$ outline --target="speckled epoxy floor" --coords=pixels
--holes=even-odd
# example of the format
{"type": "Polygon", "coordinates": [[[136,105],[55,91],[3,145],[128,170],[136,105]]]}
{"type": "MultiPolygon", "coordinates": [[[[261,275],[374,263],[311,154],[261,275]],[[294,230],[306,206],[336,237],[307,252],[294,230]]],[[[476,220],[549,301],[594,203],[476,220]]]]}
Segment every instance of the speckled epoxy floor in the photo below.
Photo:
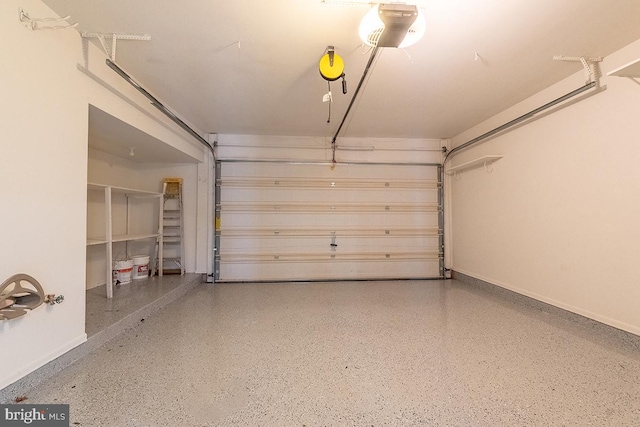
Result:
{"type": "Polygon", "coordinates": [[[183,292],[180,288],[185,286],[190,287],[190,283],[201,283],[202,274],[186,274],[184,275],[166,275],[162,277],[153,276],[143,280],[133,280],[128,284],[114,286],[114,295],[112,299],[107,298],[105,285],[100,286],[87,290],[86,297],[86,317],[85,330],[89,338],[101,332],[147,305],[152,304],[164,298],[173,292],[183,292]]]}
{"type": "Polygon", "coordinates": [[[70,403],[72,425],[89,426],[509,426],[521,425],[640,426],[640,351],[611,335],[552,314],[517,303],[453,280],[441,281],[201,285],[181,299],[145,319],[140,327],[125,333],[28,394],[28,403],[70,403]]]}

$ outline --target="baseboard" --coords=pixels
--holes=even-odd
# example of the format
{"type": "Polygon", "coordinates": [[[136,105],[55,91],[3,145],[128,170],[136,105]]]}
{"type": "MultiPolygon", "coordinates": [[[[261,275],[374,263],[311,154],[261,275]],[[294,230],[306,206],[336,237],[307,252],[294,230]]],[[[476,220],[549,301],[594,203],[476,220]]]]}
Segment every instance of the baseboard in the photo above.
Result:
{"type": "Polygon", "coordinates": [[[64,345],[59,347],[53,351],[42,357],[30,365],[14,373],[14,375],[4,380],[0,385],[0,391],[33,372],[44,366],[51,361],[67,353],[78,346],[87,341],[87,335],[83,333],[79,336],[73,339],[64,345]]]}
{"type": "Polygon", "coordinates": [[[35,370],[27,375],[18,378],[0,391],[0,403],[12,403],[16,397],[24,395],[42,382],[54,376],[65,369],[124,332],[135,327],[140,324],[141,319],[158,310],[181,297],[201,283],[201,275],[194,275],[193,279],[186,284],[178,287],[154,301],[144,306],[122,319],[88,338],[83,334],[83,342],[67,349],[57,356],[51,355],[50,361],[38,367],[34,366],[35,370]]]}
{"type": "Polygon", "coordinates": [[[469,275],[453,269],[451,277],[463,283],[493,294],[517,304],[523,305],[535,310],[541,311],[580,325],[599,334],[612,338],[619,344],[636,352],[640,352],[640,335],[628,330],[609,324],[585,314],[575,311],[570,308],[562,307],[552,302],[545,301],[499,284],[495,284],[480,278],[469,275]]]}

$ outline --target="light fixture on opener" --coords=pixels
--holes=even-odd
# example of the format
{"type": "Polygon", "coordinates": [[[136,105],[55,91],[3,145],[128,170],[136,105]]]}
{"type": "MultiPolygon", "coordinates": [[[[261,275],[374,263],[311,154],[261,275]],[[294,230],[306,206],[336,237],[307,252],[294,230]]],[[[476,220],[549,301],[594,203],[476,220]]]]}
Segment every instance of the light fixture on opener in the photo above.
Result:
{"type": "Polygon", "coordinates": [[[336,163],[336,140],[350,112],[381,47],[402,48],[415,44],[425,33],[425,23],[423,15],[416,5],[399,4],[395,3],[391,4],[382,3],[372,8],[363,18],[359,28],[359,34],[364,43],[372,47],[371,54],[358,84],[341,121],[331,141],[333,169],[336,163]]]}
{"type": "Polygon", "coordinates": [[[370,46],[387,47],[397,47],[402,48],[410,46],[414,44],[423,37],[426,28],[424,17],[422,13],[416,5],[400,4],[389,4],[381,3],[370,10],[362,19],[359,29],[359,33],[360,37],[365,44],[370,46]]]}

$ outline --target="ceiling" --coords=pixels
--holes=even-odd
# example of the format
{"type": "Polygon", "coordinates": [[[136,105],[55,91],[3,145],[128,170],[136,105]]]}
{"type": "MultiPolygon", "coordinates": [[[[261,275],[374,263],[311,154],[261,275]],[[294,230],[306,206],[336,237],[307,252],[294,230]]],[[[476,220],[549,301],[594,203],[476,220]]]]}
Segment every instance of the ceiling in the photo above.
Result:
{"type": "Polygon", "coordinates": [[[89,133],[88,137],[89,147],[101,151],[120,157],[126,158],[137,163],[197,163],[199,159],[194,158],[146,133],[113,116],[94,106],[89,104],[89,133]]]}
{"type": "MultiPolygon", "coordinates": [[[[116,62],[173,111],[204,133],[333,136],[369,58],[370,51],[362,46],[358,34],[359,21],[370,7],[328,4],[318,0],[180,0],[43,0],[60,15],[71,15],[69,22],[79,22],[78,31],[150,34],[152,41],[118,41],[116,62]],[[327,123],[329,105],[321,101],[328,83],[319,76],[318,62],[330,44],[344,60],[349,93],[343,96],[339,81],[332,83],[333,98],[331,123],[327,123]]],[[[341,135],[356,137],[450,138],[581,69],[581,64],[553,61],[553,55],[602,57],[640,38],[640,0],[425,0],[416,2],[425,13],[427,28],[425,37],[415,45],[404,49],[385,48],[379,55],[341,135]]]]}

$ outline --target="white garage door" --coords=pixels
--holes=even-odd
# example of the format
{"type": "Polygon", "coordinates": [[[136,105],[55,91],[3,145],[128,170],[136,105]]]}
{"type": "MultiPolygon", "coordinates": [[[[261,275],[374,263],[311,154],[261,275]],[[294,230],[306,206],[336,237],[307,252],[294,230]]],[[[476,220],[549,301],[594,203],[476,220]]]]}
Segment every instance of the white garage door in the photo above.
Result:
{"type": "Polygon", "coordinates": [[[438,167],[432,165],[339,164],[333,168],[327,164],[301,164],[281,162],[229,162],[219,162],[217,170],[216,281],[281,281],[437,278],[442,276],[438,167]]]}

